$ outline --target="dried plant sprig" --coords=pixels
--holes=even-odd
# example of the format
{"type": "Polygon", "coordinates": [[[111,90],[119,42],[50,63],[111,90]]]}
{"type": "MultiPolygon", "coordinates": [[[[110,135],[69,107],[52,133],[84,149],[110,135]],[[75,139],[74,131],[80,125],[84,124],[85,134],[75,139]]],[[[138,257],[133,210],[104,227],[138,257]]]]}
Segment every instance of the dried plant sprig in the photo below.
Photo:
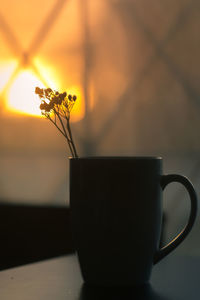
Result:
{"type": "Polygon", "coordinates": [[[67,140],[69,147],[71,153],[73,157],[78,157],[71,130],[70,123],[70,114],[73,107],[75,103],[77,98],[76,95],[67,95],[67,93],[66,92],[60,93],[58,91],[54,91],[50,88],[43,89],[38,87],[35,88],[35,93],[40,97],[41,101],[40,107],[42,115],[43,115],[54,124],[59,131],[67,140]]]}

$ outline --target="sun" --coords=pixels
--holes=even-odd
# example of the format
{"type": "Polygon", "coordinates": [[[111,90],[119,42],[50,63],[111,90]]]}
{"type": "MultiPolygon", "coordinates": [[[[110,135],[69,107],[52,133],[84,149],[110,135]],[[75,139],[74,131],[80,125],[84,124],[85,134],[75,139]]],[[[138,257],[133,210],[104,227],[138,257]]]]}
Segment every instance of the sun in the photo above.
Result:
{"type": "Polygon", "coordinates": [[[74,122],[80,121],[84,116],[85,110],[84,104],[83,93],[81,85],[68,85],[66,79],[66,87],[60,86],[58,79],[55,74],[51,72],[41,64],[38,64],[39,70],[41,74],[42,78],[45,78],[45,84],[39,78],[37,74],[30,68],[24,68],[19,71],[16,75],[11,84],[5,88],[7,82],[12,74],[13,70],[13,65],[9,70],[8,66],[5,73],[5,68],[0,68],[0,77],[2,83],[0,86],[0,92],[5,91],[3,92],[4,102],[4,111],[13,114],[20,116],[24,116],[43,117],[41,113],[40,107],[41,101],[35,93],[35,87],[45,88],[49,87],[60,92],[65,91],[69,94],[76,95],[77,99],[76,105],[74,106],[73,111],[71,117],[71,121],[74,122]]]}
{"type": "Polygon", "coordinates": [[[36,86],[45,87],[43,83],[39,80],[32,70],[28,69],[25,69],[20,71],[7,93],[6,109],[7,109],[12,112],[29,115],[37,116],[41,116],[41,112],[39,108],[39,100],[37,96],[34,91],[36,86]]]}

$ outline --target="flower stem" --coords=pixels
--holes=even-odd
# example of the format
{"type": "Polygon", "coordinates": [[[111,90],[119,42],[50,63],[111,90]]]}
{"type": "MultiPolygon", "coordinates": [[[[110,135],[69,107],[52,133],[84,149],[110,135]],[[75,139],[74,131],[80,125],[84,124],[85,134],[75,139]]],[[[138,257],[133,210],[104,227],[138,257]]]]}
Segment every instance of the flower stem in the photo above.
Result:
{"type": "MultiPolygon", "coordinates": [[[[55,109],[54,111],[55,113],[58,117],[61,125],[63,129],[65,138],[67,139],[70,150],[73,157],[75,157],[76,153],[75,155],[72,145],[71,147],[71,141],[67,134],[67,133],[64,126],[61,118],[59,114],[55,109]]],[[[58,126],[57,127],[58,129],[58,126]]]]}
{"type": "Polygon", "coordinates": [[[73,139],[71,130],[70,125],[70,117],[66,118],[67,120],[67,127],[71,142],[71,143],[74,153],[76,159],[78,156],[75,146],[73,139]]]}

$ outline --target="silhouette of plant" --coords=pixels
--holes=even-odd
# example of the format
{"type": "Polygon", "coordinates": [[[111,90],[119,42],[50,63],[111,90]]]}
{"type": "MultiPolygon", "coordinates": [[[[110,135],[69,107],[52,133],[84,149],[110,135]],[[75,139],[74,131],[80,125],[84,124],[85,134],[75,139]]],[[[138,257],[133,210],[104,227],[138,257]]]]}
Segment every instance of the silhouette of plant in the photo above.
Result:
{"type": "Polygon", "coordinates": [[[54,124],[59,131],[67,140],[69,147],[71,153],[73,157],[78,157],[75,145],[73,139],[70,124],[70,113],[76,101],[77,97],[74,95],[67,95],[67,93],[66,92],[60,93],[49,88],[43,89],[36,87],[35,89],[35,93],[40,97],[41,101],[40,107],[42,115],[43,115],[54,124]]]}

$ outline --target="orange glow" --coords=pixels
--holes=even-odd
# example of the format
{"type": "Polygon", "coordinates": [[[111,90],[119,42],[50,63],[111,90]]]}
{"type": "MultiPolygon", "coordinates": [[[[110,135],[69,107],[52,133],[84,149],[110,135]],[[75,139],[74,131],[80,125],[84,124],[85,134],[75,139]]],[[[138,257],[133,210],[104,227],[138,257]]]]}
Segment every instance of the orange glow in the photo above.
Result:
{"type": "MultiPolygon", "coordinates": [[[[37,76],[32,69],[29,68],[23,69],[19,72],[11,83],[11,85],[7,86],[6,91],[4,95],[5,99],[5,108],[8,112],[17,114],[22,115],[27,115],[37,117],[43,117],[39,108],[41,102],[39,98],[35,93],[35,87],[37,86],[41,88],[50,87],[54,90],[65,91],[69,94],[77,95],[77,101],[73,108],[71,114],[71,118],[72,122],[76,122],[84,117],[84,111],[83,94],[80,86],[73,86],[67,85],[64,89],[60,85],[57,79],[56,73],[53,68],[50,67],[43,64],[38,60],[34,60],[35,65],[40,73],[41,74],[41,78],[45,80],[46,85],[39,80],[37,76]]],[[[13,72],[16,68],[18,62],[14,61],[9,63],[0,63],[0,92],[3,91],[13,72]]]]}
{"type": "Polygon", "coordinates": [[[49,87],[60,92],[66,91],[68,95],[69,94],[75,95],[77,96],[77,100],[72,110],[71,115],[71,120],[72,122],[76,122],[80,120],[84,117],[85,112],[84,105],[83,92],[81,86],[82,85],[71,85],[71,83],[70,78],[65,78],[64,83],[61,84],[59,80],[58,75],[53,67],[43,61],[37,57],[37,58],[33,59],[36,66],[40,73],[47,83],[49,87]]]}
{"type": "Polygon", "coordinates": [[[81,88],[78,86],[72,86],[66,90],[68,94],[75,95],[77,96],[77,99],[75,104],[72,110],[71,114],[71,118],[72,122],[76,122],[82,119],[84,116],[85,110],[84,112],[83,98],[83,94],[81,88]]]}
{"type": "Polygon", "coordinates": [[[15,60],[8,62],[0,62],[0,92],[2,92],[4,88],[7,83],[13,72],[16,67],[17,63],[17,61],[13,61],[15,60]]]}
{"type": "Polygon", "coordinates": [[[26,114],[36,116],[41,116],[41,112],[39,108],[40,100],[39,100],[37,95],[35,95],[35,88],[36,86],[45,87],[42,83],[35,75],[30,69],[26,69],[19,72],[19,73],[8,91],[7,96],[6,107],[9,111],[22,114],[26,114]]]}
{"type": "Polygon", "coordinates": [[[48,64],[45,64],[42,60],[37,57],[33,59],[34,63],[34,64],[37,68],[42,77],[43,78],[44,78],[47,85],[46,87],[49,87],[54,90],[60,90],[60,87],[58,77],[55,71],[55,69],[48,64]]]}

